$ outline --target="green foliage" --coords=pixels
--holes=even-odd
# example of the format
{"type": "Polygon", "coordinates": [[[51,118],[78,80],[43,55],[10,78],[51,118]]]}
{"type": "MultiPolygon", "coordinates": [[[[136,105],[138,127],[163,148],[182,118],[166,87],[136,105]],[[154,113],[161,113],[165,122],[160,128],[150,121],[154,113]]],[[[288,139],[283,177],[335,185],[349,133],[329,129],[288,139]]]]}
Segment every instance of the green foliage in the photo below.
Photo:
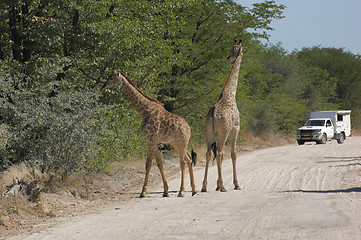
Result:
{"type": "Polygon", "coordinates": [[[332,109],[333,108],[337,109],[336,104],[332,104],[332,101],[334,101],[336,92],[336,88],[338,79],[330,76],[330,74],[325,70],[320,69],[316,67],[308,67],[300,66],[297,75],[299,76],[300,80],[299,98],[307,100],[306,106],[313,111],[320,110],[332,109]]]}
{"type": "Polygon", "coordinates": [[[353,126],[361,127],[360,72],[361,66],[360,57],[342,50],[316,47],[289,54],[279,45],[271,46],[260,44],[257,38],[269,38],[268,33],[250,30],[271,30],[270,23],[275,19],[282,19],[283,6],[271,1],[263,1],[248,8],[229,0],[216,1],[172,0],[158,1],[143,0],[65,1],[9,0],[0,2],[0,170],[19,162],[26,161],[54,175],[85,174],[102,170],[109,162],[136,157],[143,157],[147,147],[140,131],[141,119],[126,100],[119,87],[99,94],[100,85],[105,81],[113,67],[126,73],[144,93],[161,101],[168,110],[184,117],[191,126],[193,143],[204,141],[204,120],[209,107],[214,104],[222,90],[232,66],[226,60],[234,39],[243,39],[243,45],[247,46],[240,72],[237,96],[240,111],[242,129],[260,134],[265,131],[272,132],[292,133],[307,116],[310,110],[352,109],[353,126]]]}
{"type": "Polygon", "coordinates": [[[295,129],[305,122],[305,116],[309,117],[308,116],[310,110],[305,106],[304,101],[292,98],[292,97],[284,93],[280,92],[276,92],[269,95],[267,100],[269,108],[274,114],[273,118],[274,120],[275,132],[279,132],[284,134],[288,134],[293,133],[295,129]]]}
{"type": "Polygon", "coordinates": [[[357,98],[355,94],[355,89],[359,89],[359,85],[361,81],[360,71],[361,67],[361,60],[360,56],[356,56],[349,52],[345,52],[343,49],[314,47],[312,48],[306,48],[296,54],[297,58],[308,67],[316,67],[325,71],[332,77],[332,84],[336,84],[333,94],[338,98],[334,100],[343,108],[351,108],[360,107],[359,103],[353,100],[357,98]]]}
{"type": "Polygon", "coordinates": [[[353,128],[361,128],[361,117],[359,109],[361,109],[361,103],[359,95],[361,88],[361,60],[360,55],[355,55],[342,49],[330,48],[322,48],[317,46],[312,48],[305,48],[295,54],[298,60],[308,68],[313,69],[318,72],[322,71],[326,74],[328,74],[328,78],[324,77],[320,82],[314,83],[317,87],[320,94],[324,99],[321,99],[322,105],[318,107],[323,110],[340,109],[348,109],[352,110],[352,115],[351,119],[353,128]]]}
{"type": "Polygon", "coordinates": [[[288,55],[279,45],[271,46],[267,46],[257,45],[248,53],[252,56],[245,55],[245,60],[242,66],[245,70],[244,80],[246,83],[247,107],[245,110],[247,117],[246,125],[248,130],[260,134],[264,131],[280,131],[287,134],[294,132],[307,118],[310,111],[315,111],[345,109],[351,109],[354,113],[352,118],[354,127],[360,127],[361,122],[357,111],[360,107],[356,91],[360,91],[360,58],[340,49],[323,49],[316,47],[309,49],[305,49],[288,55]],[[354,89],[347,87],[347,94],[341,98],[339,93],[343,92],[344,82],[348,82],[354,89]],[[338,58],[341,62],[334,60],[338,58]]]}
{"type": "Polygon", "coordinates": [[[140,130],[141,119],[136,111],[131,110],[131,104],[124,102],[119,105],[112,105],[109,109],[102,117],[107,124],[103,135],[98,143],[98,147],[102,150],[99,153],[98,158],[103,159],[109,162],[117,161],[131,158],[144,157],[147,150],[147,145],[140,130]]]}
{"type": "MultiPolygon", "coordinates": [[[[3,96],[0,108],[2,125],[2,129],[8,133],[8,139],[4,141],[0,152],[1,164],[1,168],[5,168],[10,163],[26,161],[54,175],[59,174],[65,177],[73,173],[81,171],[86,168],[89,160],[96,155],[98,149],[93,147],[96,143],[102,126],[97,119],[101,113],[102,109],[97,102],[98,95],[92,91],[84,90],[64,89],[55,95],[54,91],[59,91],[60,83],[49,82],[45,84],[36,79],[26,79],[30,82],[33,82],[30,87],[24,87],[23,79],[21,79],[21,74],[16,75],[9,74],[3,70],[0,73],[0,85],[5,86],[1,90],[0,95],[3,96]]],[[[51,74],[51,72],[44,70],[47,67],[52,67],[52,64],[45,66],[44,64],[42,72],[51,74]]],[[[40,74],[38,78],[46,80],[46,75],[43,79],[40,74]]]]}
{"type": "Polygon", "coordinates": [[[247,121],[246,125],[247,127],[245,130],[252,132],[256,135],[260,135],[263,133],[271,133],[275,131],[274,114],[271,109],[270,106],[268,106],[267,102],[261,99],[257,99],[257,100],[247,102],[247,106],[249,107],[247,114],[247,121]]]}

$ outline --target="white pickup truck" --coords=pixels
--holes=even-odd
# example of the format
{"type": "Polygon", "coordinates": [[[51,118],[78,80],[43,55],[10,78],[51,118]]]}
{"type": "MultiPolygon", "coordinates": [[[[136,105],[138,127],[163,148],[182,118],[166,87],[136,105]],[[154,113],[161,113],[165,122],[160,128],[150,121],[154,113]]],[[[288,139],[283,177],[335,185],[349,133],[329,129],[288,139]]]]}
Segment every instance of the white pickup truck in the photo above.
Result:
{"type": "Polygon", "coordinates": [[[306,142],[314,141],[318,144],[325,144],[329,140],[336,139],[339,144],[342,144],[347,137],[351,136],[351,123],[350,118],[351,110],[346,110],[342,111],[329,111],[311,112],[308,120],[303,127],[299,128],[296,135],[298,145],[302,145],[306,142]]]}

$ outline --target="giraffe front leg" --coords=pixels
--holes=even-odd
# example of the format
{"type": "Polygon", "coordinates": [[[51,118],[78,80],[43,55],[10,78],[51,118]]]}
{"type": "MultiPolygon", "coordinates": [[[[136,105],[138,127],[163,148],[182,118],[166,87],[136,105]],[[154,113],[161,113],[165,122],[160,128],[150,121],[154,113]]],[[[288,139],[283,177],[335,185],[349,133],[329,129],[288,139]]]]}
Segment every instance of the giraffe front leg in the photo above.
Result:
{"type": "Polygon", "coordinates": [[[165,173],[164,172],[163,163],[161,157],[160,151],[156,147],[155,154],[155,155],[158,167],[160,171],[161,175],[163,181],[164,191],[163,197],[167,197],[169,196],[168,193],[168,185],[166,179],[165,173]]]}
{"type": "Polygon", "coordinates": [[[149,146],[146,162],[146,166],[145,164],[146,171],[144,183],[141,194],[140,193],[140,198],[146,197],[145,196],[147,191],[147,187],[149,178],[149,174],[151,169],[152,159],[153,154],[154,154],[152,149],[149,146]]]}

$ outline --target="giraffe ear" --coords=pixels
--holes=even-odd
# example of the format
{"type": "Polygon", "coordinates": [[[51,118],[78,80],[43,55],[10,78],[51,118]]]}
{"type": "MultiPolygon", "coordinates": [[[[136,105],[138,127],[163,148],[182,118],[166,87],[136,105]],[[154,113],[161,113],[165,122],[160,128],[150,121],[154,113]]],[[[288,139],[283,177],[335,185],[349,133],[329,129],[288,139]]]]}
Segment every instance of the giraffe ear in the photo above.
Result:
{"type": "Polygon", "coordinates": [[[242,39],[240,39],[238,43],[238,46],[242,41],[242,39]]]}

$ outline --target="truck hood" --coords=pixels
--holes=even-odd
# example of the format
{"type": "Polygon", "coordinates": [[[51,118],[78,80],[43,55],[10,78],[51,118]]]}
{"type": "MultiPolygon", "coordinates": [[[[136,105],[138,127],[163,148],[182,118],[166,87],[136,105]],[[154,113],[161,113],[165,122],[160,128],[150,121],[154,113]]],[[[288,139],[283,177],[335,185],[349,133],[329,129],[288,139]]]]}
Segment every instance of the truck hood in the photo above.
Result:
{"type": "Polygon", "coordinates": [[[322,126],[304,126],[298,129],[299,130],[309,130],[322,129],[322,126]]]}

